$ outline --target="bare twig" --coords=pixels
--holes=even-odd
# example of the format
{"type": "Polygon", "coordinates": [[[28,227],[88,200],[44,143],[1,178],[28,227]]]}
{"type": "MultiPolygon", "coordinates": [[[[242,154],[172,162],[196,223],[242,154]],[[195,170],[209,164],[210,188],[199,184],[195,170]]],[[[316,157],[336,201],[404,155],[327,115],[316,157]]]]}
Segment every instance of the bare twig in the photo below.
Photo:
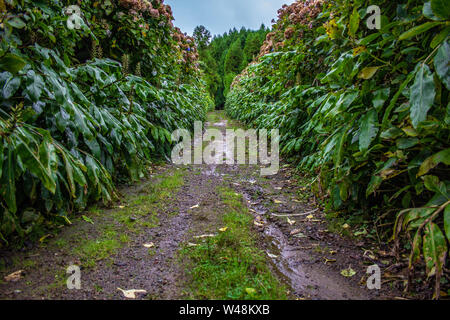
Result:
{"type": "Polygon", "coordinates": [[[309,215],[318,211],[320,209],[316,209],[312,211],[299,214],[288,214],[284,215],[272,214],[272,216],[279,217],[285,217],[302,216],[309,215]]]}

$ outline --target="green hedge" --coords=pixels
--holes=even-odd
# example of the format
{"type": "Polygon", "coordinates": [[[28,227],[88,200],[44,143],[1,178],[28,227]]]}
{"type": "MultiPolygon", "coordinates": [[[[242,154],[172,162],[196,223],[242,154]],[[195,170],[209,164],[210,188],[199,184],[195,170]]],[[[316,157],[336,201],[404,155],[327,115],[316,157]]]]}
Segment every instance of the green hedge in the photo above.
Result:
{"type": "Polygon", "coordinates": [[[449,64],[449,12],[447,2],[438,0],[425,3],[421,1],[318,1],[310,1],[310,6],[297,2],[280,12],[279,21],[263,46],[261,59],[247,68],[235,81],[233,89],[227,98],[226,109],[230,115],[258,128],[281,128],[283,154],[296,160],[301,168],[316,176],[314,190],[326,198],[328,209],[335,211],[355,224],[372,223],[373,229],[367,234],[381,241],[393,240],[397,248],[402,243],[411,247],[410,266],[411,272],[423,254],[429,276],[436,275],[437,291],[447,256],[448,241],[450,237],[450,145],[450,105],[448,100],[450,83],[449,64]],[[365,21],[371,16],[365,11],[371,4],[381,7],[381,30],[369,30],[365,21]]]}
{"type": "Polygon", "coordinates": [[[137,180],[146,175],[146,166],[154,159],[167,157],[171,150],[171,132],[178,128],[192,129],[194,120],[202,120],[213,103],[199,77],[196,50],[191,41],[172,26],[171,8],[157,1],[127,1],[81,1],[82,21],[80,29],[68,29],[66,8],[77,1],[0,1],[1,32],[0,54],[0,238],[5,245],[12,239],[23,239],[30,236],[42,236],[46,228],[63,223],[69,223],[69,214],[82,210],[93,201],[109,202],[116,197],[115,184],[120,181],[137,180]]]}

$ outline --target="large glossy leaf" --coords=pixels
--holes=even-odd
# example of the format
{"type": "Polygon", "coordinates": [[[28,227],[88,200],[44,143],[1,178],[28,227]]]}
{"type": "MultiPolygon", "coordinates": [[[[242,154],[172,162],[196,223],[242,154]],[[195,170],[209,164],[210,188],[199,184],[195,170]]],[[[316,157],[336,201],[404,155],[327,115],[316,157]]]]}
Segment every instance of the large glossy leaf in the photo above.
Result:
{"type": "Polygon", "coordinates": [[[450,20],[450,8],[449,4],[447,0],[431,0],[431,7],[434,14],[435,15],[440,18],[444,20],[450,20]]]}
{"type": "Polygon", "coordinates": [[[18,141],[17,148],[17,152],[26,168],[40,179],[45,187],[52,193],[54,194],[56,190],[56,183],[48,169],[43,165],[38,156],[37,152],[33,152],[30,148],[28,144],[21,137],[17,137],[18,141]]]}
{"type": "Polygon", "coordinates": [[[424,64],[420,64],[416,73],[415,81],[411,88],[410,92],[411,106],[411,118],[414,128],[417,128],[420,123],[426,120],[428,112],[432,106],[436,95],[436,91],[434,82],[433,77],[428,66],[424,64]]]}
{"type": "Polygon", "coordinates": [[[5,100],[10,98],[16,93],[20,86],[21,82],[21,78],[17,77],[11,77],[6,82],[2,89],[3,97],[5,100]]]}
{"type": "Polygon", "coordinates": [[[426,174],[431,170],[441,163],[443,163],[446,165],[450,165],[450,148],[439,152],[428,158],[424,161],[420,167],[418,174],[418,176],[422,176],[426,174]]]}
{"type": "Polygon", "coordinates": [[[362,117],[361,122],[361,126],[359,138],[359,146],[361,152],[367,150],[377,135],[379,130],[378,125],[378,115],[376,110],[372,109],[362,117]]]}
{"type": "Polygon", "coordinates": [[[444,265],[447,252],[447,246],[445,238],[442,232],[438,226],[433,223],[429,223],[425,228],[425,233],[423,237],[423,252],[426,264],[428,276],[432,276],[436,274],[440,274],[444,265]]]}
{"type": "Polygon", "coordinates": [[[437,26],[443,24],[440,22],[427,22],[419,26],[413,28],[407,31],[400,35],[399,40],[406,40],[415,36],[421,35],[423,33],[437,26]]]}
{"type": "Polygon", "coordinates": [[[22,70],[27,64],[25,60],[18,56],[14,54],[9,53],[4,56],[4,57],[0,58],[0,69],[8,71],[14,74],[15,74],[22,70]]]}
{"type": "Polygon", "coordinates": [[[436,72],[441,80],[444,84],[446,86],[447,90],[450,90],[450,46],[447,40],[441,46],[438,51],[435,57],[434,62],[436,72]]]}
{"type": "Polygon", "coordinates": [[[420,261],[421,254],[422,238],[420,231],[417,231],[413,240],[412,250],[411,253],[409,261],[409,268],[410,268],[414,265],[420,261]]]}
{"type": "Polygon", "coordinates": [[[443,20],[442,19],[438,17],[433,13],[431,5],[431,1],[430,1],[426,3],[425,2],[423,9],[423,15],[429,19],[437,21],[443,20]]]}
{"type": "Polygon", "coordinates": [[[26,25],[24,21],[20,18],[16,16],[11,19],[7,20],[6,23],[12,27],[19,29],[23,29],[26,25]]]}
{"type": "Polygon", "coordinates": [[[28,77],[26,90],[24,92],[25,95],[28,95],[31,101],[36,102],[39,100],[43,91],[45,84],[42,77],[34,72],[33,70],[30,70],[27,74],[28,77]]]}
{"type": "Polygon", "coordinates": [[[349,32],[350,36],[355,37],[356,33],[357,32],[359,28],[360,18],[357,8],[355,7],[350,17],[349,30],[349,32]]]}

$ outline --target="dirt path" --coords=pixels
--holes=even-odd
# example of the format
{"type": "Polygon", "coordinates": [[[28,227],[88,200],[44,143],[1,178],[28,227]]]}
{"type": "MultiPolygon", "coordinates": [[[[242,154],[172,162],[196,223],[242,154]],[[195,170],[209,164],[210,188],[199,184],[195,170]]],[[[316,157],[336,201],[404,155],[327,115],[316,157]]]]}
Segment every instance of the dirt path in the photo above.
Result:
{"type": "MultiPolygon", "coordinates": [[[[311,299],[380,299],[392,297],[391,291],[368,291],[365,283],[367,267],[375,263],[390,265],[389,255],[373,254],[374,250],[363,243],[355,243],[331,232],[324,215],[314,204],[314,200],[307,193],[308,182],[288,166],[283,166],[278,175],[264,178],[260,176],[259,166],[225,165],[204,165],[181,167],[166,165],[152,168],[150,179],[136,185],[122,187],[123,200],[112,208],[93,208],[73,221],[71,226],[63,228],[56,237],[49,237],[19,253],[3,252],[0,256],[0,299],[125,299],[124,294],[117,288],[146,290],[137,295],[137,299],[172,299],[195,298],[199,299],[266,298],[311,299]],[[68,265],[81,265],[81,290],[68,290],[66,284],[68,265]],[[242,287],[233,276],[215,274],[213,270],[228,270],[231,260],[238,261],[242,287]],[[24,270],[15,281],[5,281],[4,277],[18,270],[24,270]],[[341,271],[350,268],[356,272],[351,278],[342,276],[341,271]],[[243,238],[241,243],[235,239],[236,234],[243,238]],[[241,249],[244,255],[233,257],[235,251],[238,256],[241,249]],[[250,257],[248,261],[242,261],[245,254],[250,257]]],[[[226,119],[222,113],[211,113],[209,126],[223,130],[238,125],[226,119]]]]}

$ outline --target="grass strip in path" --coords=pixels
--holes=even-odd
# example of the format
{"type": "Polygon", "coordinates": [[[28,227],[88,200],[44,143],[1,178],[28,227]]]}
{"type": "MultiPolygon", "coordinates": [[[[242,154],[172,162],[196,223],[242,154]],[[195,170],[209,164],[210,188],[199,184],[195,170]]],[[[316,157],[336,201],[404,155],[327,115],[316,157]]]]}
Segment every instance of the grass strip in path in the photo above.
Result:
{"type": "Polygon", "coordinates": [[[189,282],[189,298],[196,299],[221,300],[280,300],[287,299],[287,289],[272,273],[267,264],[266,254],[258,248],[256,235],[252,230],[253,218],[243,200],[242,195],[235,193],[231,188],[223,187],[218,189],[219,197],[225,208],[225,212],[217,212],[213,213],[221,216],[223,226],[218,227],[217,236],[204,238],[195,246],[191,245],[185,246],[181,251],[181,259],[187,260],[186,271],[190,278],[189,282]]]}

